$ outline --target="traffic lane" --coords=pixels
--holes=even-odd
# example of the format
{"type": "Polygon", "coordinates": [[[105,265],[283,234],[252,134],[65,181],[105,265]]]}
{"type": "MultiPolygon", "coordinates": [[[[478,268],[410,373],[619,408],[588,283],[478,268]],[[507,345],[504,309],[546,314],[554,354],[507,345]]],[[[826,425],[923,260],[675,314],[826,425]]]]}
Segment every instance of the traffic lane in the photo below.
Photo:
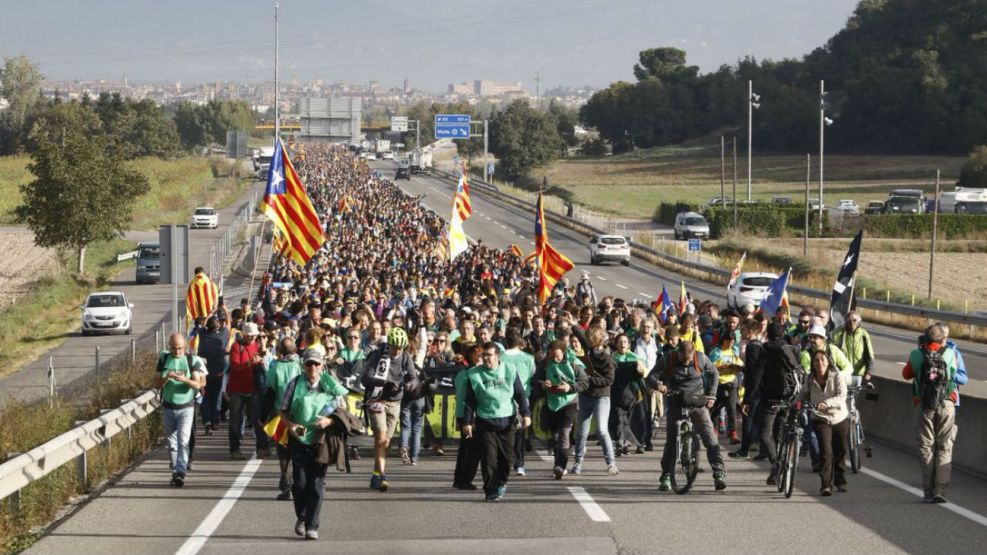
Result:
{"type": "MultiPolygon", "coordinates": [[[[25,552],[33,554],[61,554],[77,552],[84,546],[85,552],[113,555],[127,555],[135,553],[175,553],[223,497],[245,465],[243,461],[229,461],[227,432],[225,425],[212,436],[198,436],[192,469],[188,473],[185,487],[171,488],[167,446],[160,446],[149,454],[145,460],[100,494],[86,503],[25,552]]],[[[260,470],[259,474],[277,472],[276,462],[260,470]]]]}
{"type": "MultiPolygon", "coordinates": [[[[339,473],[331,466],[326,478],[327,492],[321,515],[320,543],[333,542],[323,548],[332,550],[336,542],[392,542],[395,546],[404,541],[426,540],[435,541],[440,553],[443,540],[451,538],[482,539],[498,552],[498,540],[539,539],[551,538],[563,540],[576,537],[605,538],[610,536],[607,523],[593,523],[565,488],[551,476],[551,464],[532,454],[527,463],[528,477],[510,476],[506,498],[497,504],[484,501],[482,491],[460,491],[451,487],[456,458],[453,440],[447,441],[447,454],[439,458],[424,452],[417,466],[404,466],[396,456],[398,441],[394,439],[386,473],[391,488],[385,493],[368,489],[373,463],[367,449],[362,449],[363,459],[352,462],[352,474],[339,473]]],[[[253,480],[247,491],[248,499],[239,501],[215,533],[224,540],[222,546],[250,552],[293,538],[294,514],[291,504],[274,500],[277,490],[277,477],[268,473],[253,480]]],[[[208,552],[217,552],[211,539],[207,544],[208,552]]],[[[478,472],[474,483],[482,486],[482,475],[478,472]]]]}
{"type": "MultiPolygon", "coordinates": [[[[604,281],[594,279],[594,286],[600,295],[610,294],[627,299],[638,298],[655,300],[663,282],[673,297],[677,297],[676,283],[684,281],[689,291],[701,299],[709,299],[725,304],[725,287],[705,282],[645,263],[635,258],[629,268],[617,265],[593,266],[588,264],[588,239],[560,225],[553,225],[548,233],[554,246],[571,258],[578,268],[569,275],[571,281],[578,281],[581,270],[588,270],[594,277],[603,277],[604,281]]],[[[865,324],[871,329],[878,361],[874,373],[886,377],[901,377],[901,364],[916,345],[917,332],[872,324],[865,324]]],[[[526,225],[533,227],[533,213],[527,214],[515,207],[502,205],[481,194],[474,194],[471,198],[475,211],[479,210],[514,230],[526,225]]],[[[979,383],[966,388],[971,393],[987,393],[987,389],[982,389],[987,382],[987,353],[982,346],[960,341],[970,379],[979,383]]],[[[492,234],[494,243],[509,240],[504,230],[487,228],[492,234]]],[[[453,185],[436,178],[427,178],[442,190],[449,191],[453,185]]],[[[467,227],[475,217],[467,221],[467,227]]]]}

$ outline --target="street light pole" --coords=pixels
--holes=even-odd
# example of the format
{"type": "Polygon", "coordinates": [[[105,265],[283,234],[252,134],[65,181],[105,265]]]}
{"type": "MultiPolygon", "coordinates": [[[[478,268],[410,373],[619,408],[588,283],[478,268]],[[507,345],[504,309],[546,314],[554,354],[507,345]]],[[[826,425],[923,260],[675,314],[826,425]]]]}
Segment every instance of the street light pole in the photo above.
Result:
{"type": "Polygon", "coordinates": [[[275,50],[274,85],[275,123],[275,136],[276,140],[280,138],[279,99],[279,27],[278,22],[279,2],[276,0],[275,5],[275,50]]]}
{"type": "Polygon", "coordinates": [[[758,100],[759,96],[754,93],[752,87],[752,80],[748,80],[748,116],[747,167],[747,200],[749,203],[752,199],[752,180],[751,176],[752,154],[752,115],[753,109],[759,108],[758,100]]]}
{"type": "Polygon", "coordinates": [[[488,148],[489,144],[488,129],[488,120],[484,119],[483,122],[484,135],[483,136],[484,144],[483,167],[483,179],[485,183],[489,183],[488,166],[488,148]]]}
{"type": "Polygon", "coordinates": [[[820,80],[819,100],[820,104],[819,137],[819,205],[818,224],[821,236],[823,226],[824,192],[824,130],[826,125],[825,108],[825,93],[824,80],[820,80]]]}

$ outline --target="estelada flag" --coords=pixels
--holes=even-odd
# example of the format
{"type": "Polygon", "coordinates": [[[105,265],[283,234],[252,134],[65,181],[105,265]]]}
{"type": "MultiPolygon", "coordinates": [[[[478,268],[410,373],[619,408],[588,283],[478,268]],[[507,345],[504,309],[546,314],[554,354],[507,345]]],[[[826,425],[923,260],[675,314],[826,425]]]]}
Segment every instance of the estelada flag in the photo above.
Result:
{"type": "Polygon", "coordinates": [[[204,273],[197,273],[189,285],[186,298],[187,318],[190,324],[195,318],[202,317],[207,317],[211,315],[215,309],[218,301],[218,289],[215,283],[204,273]]]}
{"type": "Polygon", "coordinates": [[[538,264],[540,281],[538,290],[540,303],[543,305],[550,295],[555,285],[564,274],[574,268],[574,264],[564,255],[556,250],[550,245],[545,224],[542,193],[539,192],[536,208],[535,232],[536,258],[538,264]]]}
{"type": "Polygon", "coordinates": [[[306,191],[279,139],[275,140],[275,151],[271,161],[266,190],[262,205],[264,213],[287,238],[289,255],[298,264],[303,265],[308,262],[326,241],[323,229],[306,191]]]}

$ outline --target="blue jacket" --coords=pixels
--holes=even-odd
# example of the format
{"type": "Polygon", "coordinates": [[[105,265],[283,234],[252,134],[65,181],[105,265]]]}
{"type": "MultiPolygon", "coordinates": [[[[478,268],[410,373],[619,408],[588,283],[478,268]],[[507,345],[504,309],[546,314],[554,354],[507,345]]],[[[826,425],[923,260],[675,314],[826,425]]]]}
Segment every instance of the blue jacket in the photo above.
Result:
{"type": "MultiPolygon", "coordinates": [[[[947,348],[952,349],[954,353],[956,366],[957,368],[954,380],[957,386],[968,384],[968,375],[962,355],[957,344],[953,340],[949,339],[946,343],[947,348]]],[[[956,390],[957,396],[956,407],[960,406],[959,386],[956,390]]]]}

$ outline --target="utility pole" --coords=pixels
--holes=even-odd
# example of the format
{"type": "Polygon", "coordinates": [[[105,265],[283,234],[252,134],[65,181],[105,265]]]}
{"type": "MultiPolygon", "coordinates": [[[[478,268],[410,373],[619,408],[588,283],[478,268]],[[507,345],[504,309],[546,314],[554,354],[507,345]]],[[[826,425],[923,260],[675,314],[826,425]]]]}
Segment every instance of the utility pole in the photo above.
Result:
{"type": "Polygon", "coordinates": [[[721,206],[725,201],[725,136],[721,134],[721,180],[720,178],[721,186],[721,194],[720,198],[721,206]]]}
{"type": "Polygon", "coordinates": [[[489,144],[488,127],[488,120],[484,118],[483,123],[483,136],[484,144],[483,167],[483,179],[485,183],[489,182],[488,167],[488,148],[489,144]]]}
{"type": "Polygon", "coordinates": [[[540,104],[540,84],[542,80],[540,77],[540,69],[537,69],[536,76],[534,80],[536,84],[536,109],[540,104]]]}
{"type": "Polygon", "coordinates": [[[737,140],[734,134],[733,141],[733,187],[732,194],[733,216],[734,233],[736,233],[738,222],[738,218],[737,195],[736,191],[737,185],[737,140]]]}
{"type": "Polygon", "coordinates": [[[752,80],[748,80],[748,123],[747,166],[747,199],[749,203],[752,199],[752,180],[751,176],[752,154],[752,114],[753,110],[759,108],[758,101],[760,97],[752,91],[752,80]]]}
{"type": "Polygon", "coordinates": [[[826,118],[825,113],[826,104],[825,101],[826,92],[825,91],[824,80],[820,80],[819,102],[820,102],[819,141],[819,229],[821,235],[823,227],[824,195],[824,130],[826,126],[832,124],[832,120],[826,118]]]}
{"type": "Polygon", "coordinates": [[[275,127],[275,134],[276,140],[280,139],[279,101],[279,37],[278,24],[279,2],[275,0],[275,59],[274,82],[275,127]]]}
{"type": "Polygon", "coordinates": [[[806,166],[805,197],[805,212],[804,219],[803,242],[803,257],[808,258],[808,240],[809,218],[809,192],[811,173],[811,163],[810,154],[806,153],[806,166]]]}
{"type": "Polygon", "coordinates": [[[935,185],[936,185],[934,204],[933,224],[932,231],[930,255],[928,294],[928,298],[930,301],[933,297],[933,282],[935,259],[935,251],[936,247],[940,194],[940,170],[937,169],[935,185]]]}

